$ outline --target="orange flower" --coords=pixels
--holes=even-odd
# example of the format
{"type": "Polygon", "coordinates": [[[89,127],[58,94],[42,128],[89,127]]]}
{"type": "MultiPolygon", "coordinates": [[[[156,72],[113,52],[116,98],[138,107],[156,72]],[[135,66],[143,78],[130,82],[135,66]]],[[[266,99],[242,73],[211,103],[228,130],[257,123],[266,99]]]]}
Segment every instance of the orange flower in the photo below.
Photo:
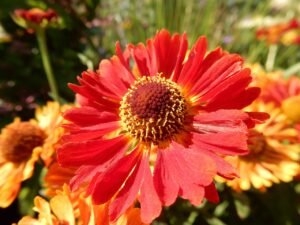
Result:
{"type": "Polygon", "coordinates": [[[57,133],[55,124],[61,119],[60,114],[56,112],[60,110],[58,103],[49,103],[41,109],[37,109],[36,115],[36,119],[24,122],[17,118],[14,122],[8,125],[1,131],[0,140],[0,172],[1,176],[0,183],[0,207],[6,207],[10,205],[16,197],[19,191],[21,184],[21,182],[31,177],[34,169],[34,165],[39,158],[39,156],[47,156],[48,158],[44,157],[44,160],[49,161],[52,156],[48,153],[49,151],[53,153],[53,146],[56,142],[57,133]],[[49,112],[48,116],[45,116],[44,112],[49,112]]]}
{"type": "Polygon", "coordinates": [[[35,205],[34,210],[38,213],[38,218],[34,218],[27,216],[23,217],[18,223],[18,225],[58,225],[62,224],[75,225],[139,225],[147,225],[142,223],[139,217],[139,209],[131,207],[127,210],[125,214],[116,221],[112,223],[109,222],[108,215],[108,204],[105,204],[98,206],[93,205],[90,198],[84,198],[82,195],[74,199],[72,195],[69,191],[65,185],[64,191],[59,193],[55,196],[48,202],[44,199],[40,197],[36,197],[34,201],[35,205]]]}
{"type": "Polygon", "coordinates": [[[19,191],[21,182],[27,179],[32,176],[34,165],[38,158],[41,151],[41,147],[43,144],[46,137],[45,133],[38,125],[36,121],[22,122],[18,119],[15,119],[15,121],[4,128],[1,133],[0,140],[0,171],[1,175],[0,184],[0,207],[6,207],[10,205],[13,201],[17,195],[19,191]]]}
{"type": "Polygon", "coordinates": [[[288,182],[292,180],[295,175],[297,175],[300,166],[299,163],[299,152],[300,146],[297,142],[297,131],[289,126],[286,116],[281,112],[280,108],[275,108],[273,104],[265,104],[261,102],[252,106],[251,109],[267,112],[269,113],[271,117],[266,123],[258,125],[257,127],[250,132],[248,145],[250,152],[248,155],[235,157],[227,157],[226,159],[235,166],[238,170],[240,178],[227,182],[227,184],[237,191],[245,190],[249,190],[252,186],[257,189],[263,190],[267,187],[270,187],[273,183],[288,182]]]}
{"type": "Polygon", "coordinates": [[[299,22],[295,19],[293,19],[289,21],[290,22],[277,24],[269,27],[265,27],[261,28],[256,31],[256,35],[259,40],[264,40],[269,44],[276,44],[280,42],[284,43],[285,44],[292,44],[297,42],[297,38],[299,38],[299,35],[293,36],[288,32],[295,30],[299,30],[300,26],[299,22]],[[293,39],[290,38],[293,37],[293,39]]]}

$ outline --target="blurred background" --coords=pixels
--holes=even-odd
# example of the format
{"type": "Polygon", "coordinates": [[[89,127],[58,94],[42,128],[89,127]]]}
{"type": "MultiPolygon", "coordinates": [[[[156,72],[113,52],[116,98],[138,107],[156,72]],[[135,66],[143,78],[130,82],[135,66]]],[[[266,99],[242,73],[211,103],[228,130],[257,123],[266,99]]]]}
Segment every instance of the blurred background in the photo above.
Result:
{"type": "MultiPolygon", "coordinates": [[[[300,19],[300,0],[164,0],[13,0],[0,0],[0,127],[10,122],[17,116],[25,120],[33,117],[35,108],[51,99],[48,94],[49,89],[42,63],[35,34],[18,26],[12,19],[11,15],[14,10],[20,8],[26,9],[36,7],[44,9],[51,8],[57,11],[62,20],[60,28],[47,28],[47,43],[54,72],[58,85],[59,91],[64,100],[70,102],[74,100],[74,96],[67,86],[67,83],[76,82],[76,76],[87,68],[96,69],[100,60],[111,56],[114,52],[115,42],[119,40],[124,47],[128,43],[145,42],[146,39],[154,35],[158,29],[166,28],[172,32],[187,32],[190,45],[201,35],[207,35],[209,42],[209,46],[211,50],[219,46],[230,52],[239,53],[244,57],[247,63],[254,63],[265,64],[270,50],[270,43],[258,39],[256,30],[262,27],[269,26],[296,18],[300,19]]],[[[200,224],[223,225],[227,224],[286,225],[300,224],[300,185],[295,182],[291,182],[273,186],[265,192],[251,191],[236,193],[220,183],[218,187],[221,192],[221,204],[215,205],[207,203],[198,208],[192,206],[185,201],[180,201],[165,211],[155,224],[195,225],[200,224]]],[[[299,44],[279,44],[274,69],[280,69],[299,74],[300,48],[299,44]]],[[[30,179],[24,185],[29,187],[27,197],[15,202],[10,208],[0,210],[0,224],[9,224],[18,220],[24,212],[28,213],[32,207],[30,203],[37,192],[30,189],[30,179]]]]}

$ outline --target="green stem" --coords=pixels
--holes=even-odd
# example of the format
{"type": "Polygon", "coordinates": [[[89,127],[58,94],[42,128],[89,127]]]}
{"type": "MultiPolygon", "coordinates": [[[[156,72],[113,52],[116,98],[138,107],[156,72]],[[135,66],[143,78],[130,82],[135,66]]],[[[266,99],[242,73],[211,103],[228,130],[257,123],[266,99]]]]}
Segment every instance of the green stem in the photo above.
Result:
{"type": "Polygon", "coordinates": [[[278,48],[278,46],[273,44],[271,45],[270,45],[268,54],[266,64],[266,69],[268,72],[273,70],[276,56],[278,48]]]}
{"type": "Polygon", "coordinates": [[[45,29],[41,28],[36,31],[38,43],[41,54],[43,65],[51,91],[51,95],[55,101],[60,102],[60,98],[59,96],[57,87],[54,75],[52,69],[49,57],[48,46],[47,48],[46,40],[45,29]]]}
{"type": "Polygon", "coordinates": [[[294,65],[285,70],[284,75],[285,78],[288,78],[293,75],[299,73],[300,69],[300,63],[298,63],[294,65]]]}

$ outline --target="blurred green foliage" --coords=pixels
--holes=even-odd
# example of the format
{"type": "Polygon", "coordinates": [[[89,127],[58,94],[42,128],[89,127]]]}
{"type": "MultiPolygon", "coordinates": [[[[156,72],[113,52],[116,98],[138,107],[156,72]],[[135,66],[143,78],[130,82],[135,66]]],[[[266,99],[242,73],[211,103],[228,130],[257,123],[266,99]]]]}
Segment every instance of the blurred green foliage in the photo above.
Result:
{"type": "MultiPolygon", "coordinates": [[[[166,28],[173,32],[186,32],[191,45],[201,34],[208,37],[210,49],[220,46],[231,52],[236,52],[244,56],[248,62],[256,62],[264,64],[268,53],[268,45],[255,39],[255,29],[269,20],[287,20],[294,17],[299,18],[300,10],[299,1],[295,0],[279,1],[255,0],[249,1],[243,0],[114,0],[0,0],[0,25],[11,38],[10,41],[0,42],[0,126],[6,124],[16,116],[26,119],[32,118],[35,107],[51,99],[48,94],[49,89],[43,69],[35,35],[17,26],[12,20],[10,14],[17,8],[30,8],[35,7],[46,8],[50,7],[56,10],[62,18],[64,25],[63,29],[47,29],[48,42],[50,56],[60,92],[63,98],[71,102],[74,96],[67,87],[67,83],[75,81],[77,75],[87,68],[96,69],[100,60],[113,54],[115,42],[119,39],[123,46],[130,42],[134,43],[143,42],[148,38],[154,35],[158,29],[166,28]]],[[[294,183],[276,185],[264,193],[253,190],[242,193],[235,193],[220,184],[219,188],[221,199],[221,203],[217,205],[207,203],[199,207],[194,207],[185,201],[178,200],[177,204],[165,209],[162,215],[154,224],[159,225],[169,224],[174,225],[228,225],[247,224],[264,225],[268,224],[277,225],[295,225],[300,224],[300,184],[294,183]]],[[[300,68],[296,66],[300,59],[299,46],[279,46],[278,53],[275,63],[275,68],[281,68],[286,70],[294,66],[297,72],[300,68]]],[[[27,202],[32,201],[33,194],[38,190],[31,190],[26,195],[23,191],[24,199],[21,209],[28,208],[27,202]]],[[[29,187],[35,181],[28,181],[24,186],[29,187]]],[[[19,212],[15,212],[14,222],[19,212]]]]}

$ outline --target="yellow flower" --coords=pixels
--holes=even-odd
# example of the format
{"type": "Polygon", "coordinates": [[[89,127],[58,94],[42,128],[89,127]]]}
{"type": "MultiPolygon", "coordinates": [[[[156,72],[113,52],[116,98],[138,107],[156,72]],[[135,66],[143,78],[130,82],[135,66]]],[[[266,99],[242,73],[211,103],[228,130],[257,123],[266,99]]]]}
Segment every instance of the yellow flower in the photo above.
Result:
{"type": "Polygon", "coordinates": [[[22,121],[17,117],[13,122],[2,129],[0,137],[0,172],[1,176],[0,183],[0,207],[8,207],[15,199],[19,192],[22,181],[26,180],[31,177],[34,169],[34,166],[41,155],[45,161],[49,161],[53,156],[53,146],[56,142],[58,137],[56,126],[61,120],[60,111],[61,109],[57,103],[51,103],[40,109],[37,109],[37,118],[29,121],[22,121]]]}
{"type": "Polygon", "coordinates": [[[125,214],[121,216],[118,220],[112,223],[109,223],[108,213],[108,204],[98,205],[93,205],[90,198],[85,198],[81,195],[74,197],[73,195],[65,185],[62,191],[57,193],[49,202],[42,198],[37,196],[34,201],[35,205],[34,209],[38,214],[37,218],[33,218],[29,216],[23,217],[18,223],[18,225],[63,225],[132,225],[146,225],[141,222],[140,217],[140,209],[136,208],[130,207],[125,214]]]}
{"type": "Polygon", "coordinates": [[[260,102],[256,102],[251,109],[255,108],[258,111],[268,112],[270,114],[270,118],[266,123],[259,125],[250,132],[248,145],[250,152],[248,155],[236,157],[227,157],[226,159],[231,163],[236,166],[240,176],[240,178],[227,182],[227,184],[237,191],[245,190],[249,190],[252,186],[257,189],[264,190],[268,187],[272,186],[273,183],[288,182],[292,180],[294,176],[296,176],[299,169],[299,152],[300,146],[297,137],[297,131],[289,125],[287,118],[282,112],[280,108],[275,108],[273,104],[267,104],[260,102]]]}

